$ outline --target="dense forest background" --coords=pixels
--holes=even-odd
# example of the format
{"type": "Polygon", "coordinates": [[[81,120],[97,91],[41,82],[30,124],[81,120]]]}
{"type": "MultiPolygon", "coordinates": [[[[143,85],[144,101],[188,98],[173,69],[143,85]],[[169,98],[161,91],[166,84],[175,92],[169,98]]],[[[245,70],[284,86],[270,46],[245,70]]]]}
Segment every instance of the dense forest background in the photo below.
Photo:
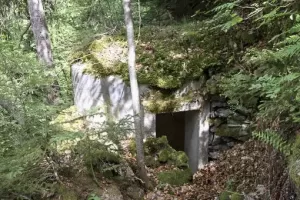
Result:
{"type": "MultiPolygon", "coordinates": [[[[281,176],[288,174],[288,180],[292,183],[293,191],[299,192],[300,184],[300,137],[299,132],[300,112],[299,108],[300,98],[300,2],[296,0],[225,0],[197,0],[141,0],[132,2],[132,7],[137,49],[137,63],[150,68],[138,70],[138,81],[163,90],[174,90],[188,81],[204,78],[205,84],[203,95],[210,96],[218,95],[224,97],[230,105],[231,109],[244,113],[251,122],[253,137],[269,147],[270,159],[280,161],[282,169],[273,180],[278,182],[281,176]],[[140,43],[149,45],[146,50],[154,50],[152,55],[144,54],[146,46],[139,46],[140,43]]],[[[79,59],[91,59],[85,56],[89,52],[86,48],[92,41],[106,35],[117,35],[118,39],[126,41],[123,6],[120,0],[43,0],[43,4],[53,55],[53,67],[48,67],[37,59],[36,47],[27,0],[1,0],[0,15],[0,178],[0,197],[4,199],[47,199],[63,192],[57,185],[62,184],[64,175],[79,170],[82,162],[92,169],[89,175],[95,178],[94,171],[115,166],[98,164],[98,158],[107,147],[100,142],[91,141],[85,137],[86,132],[72,124],[72,132],[61,128],[61,122],[57,120],[61,113],[71,113],[73,102],[72,85],[70,75],[70,65],[79,59]],[[82,138],[74,147],[76,154],[70,163],[63,161],[60,151],[61,144],[68,145],[68,141],[77,141],[76,138],[82,138]],[[51,89],[56,91],[55,101],[49,103],[49,97],[51,89]]],[[[110,139],[120,146],[120,142],[126,131],[126,122],[106,122],[97,133],[105,131],[109,133],[110,139]]],[[[128,73],[122,65],[117,68],[108,70],[91,69],[93,74],[101,76],[112,74],[117,74],[128,80],[128,73]]],[[[281,188],[275,188],[271,181],[268,189],[276,193],[271,199],[288,199],[277,193],[281,188]]],[[[119,155],[113,154],[103,160],[115,161],[119,155]]],[[[70,116],[66,120],[72,120],[81,116],[70,116]]]]}

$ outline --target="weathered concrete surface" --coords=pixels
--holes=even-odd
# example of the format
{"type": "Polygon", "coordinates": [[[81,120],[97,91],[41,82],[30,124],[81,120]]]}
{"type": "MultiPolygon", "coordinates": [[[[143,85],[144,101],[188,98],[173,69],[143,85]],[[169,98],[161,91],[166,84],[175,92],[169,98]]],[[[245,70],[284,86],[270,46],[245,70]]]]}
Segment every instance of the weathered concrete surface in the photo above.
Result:
{"type": "MultiPolygon", "coordinates": [[[[133,115],[132,106],[131,93],[130,88],[123,80],[116,76],[111,76],[105,77],[98,79],[88,74],[83,73],[84,64],[77,63],[72,66],[72,78],[74,98],[74,103],[78,110],[81,114],[85,114],[95,109],[104,112],[105,115],[98,115],[88,118],[95,122],[100,122],[105,120],[109,117],[115,120],[120,120],[126,117],[133,115]]],[[[146,135],[153,135],[155,131],[155,114],[148,113],[144,113],[144,130],[146,135]]],[[[142,95],[148,90],[147,87],[142,85],[140,88],[140,94],[142,95]]]]}
{"type": "MultiPolygon", "coordinates": [[[[159,136],[166,135],[171,145],[177,150],[182,150],[186,152],[189,158],[189,164],[193,172],[196,172],[198,168],[207,163],[208,159],[208,150],[209,126],[208,122],[209,112],[209,104],[204,104],[203,100],[198,93],[201,86],[201,82],[192,82],[186,84],[180,89],[175,92],[175,97],[180,97],[192,92],[195,98],[188,102],[183,102],[180,107],[176,109],[173,113],[163,113],[155,114],[147,112],[142,106],[144,128],[145,136],[159,136]]],[[[133,115],[130,87],[126,85],[123,80],[116,76],[110,76],[99,79],[87,74],[83,73],[84,64],[77,63],[72,66],[72,73],[74,96],[74,102],[80,113],[85,114],[90,110],[98,108],[107,114],[94,116],[92,120],[97,122],[107,120],[108,117],[117,120],[133,115]]],[[[140,88],[140,95],[143,96],[149,92],[149,87],[142,85],[140,88]]]]}
{"type": "Polygon", "coordinates": [[[199,133],[199,125],[200,115],[199,111],[190,111],[185,113],[185,133],[184,146],[184,150],[189,158],[189,165],[193,173],[195,173],[198,169],[198,153],[199,139],[198,141],[199,133]]]}
{"type": "Polygon", "coordinates": [[[208,154],[209,136],[209,132],[210,126],[209,122],[210,112],[210,102],[208,101],[204,101],[203,104],[200,114],[199,125],[199,131],[198,142],[199,140],[198,149],[198,169],[200,169],[204,167],[204,165],[208,163],[208,154]]]}

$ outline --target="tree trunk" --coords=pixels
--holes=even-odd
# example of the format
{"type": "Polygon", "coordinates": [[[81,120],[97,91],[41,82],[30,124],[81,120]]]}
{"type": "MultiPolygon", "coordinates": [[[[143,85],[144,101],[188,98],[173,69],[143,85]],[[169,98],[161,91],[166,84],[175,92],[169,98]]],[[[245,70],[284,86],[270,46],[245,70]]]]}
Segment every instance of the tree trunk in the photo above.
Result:
{"type": "MultiPolygon", "coordinates": [[[[42,0],[28,0],[28,9],[30,17],[30,22],[34,36],[36,45],[37,56],[41,63],[45,64],[48,68],[52,68],[54,67],[53,62],[53,58],[52,54],[51,43],[46,21],[43,7],[42,0]]],[[[47,95],[47,100],[49,104],[54,104],[58,102],[59,96],[59,89],[60,91],[59,85],[57,80],[54,80],[54,81],[51,86],[46,90],[48,90],[47,95]]]]}
{"type": "Polygon", "coordinates": [[[144,181],[147,188],[151,187],[149,179],[146,172],[144,156],[143,143],[143,139],[141,115],[140,100],[139,91],[136,72],[135,69],[135,56],[136,58],[135,52],[134,33],[133,24],[130,6],[130,0],[123,0],[124,13],[125,17],[125,21],[127,34],[128,48],[128,63],[130,82],[133,109],[135,129],[135,135],[137,151],[137,165],[139,170],[139,174],[142,180],[144,181]]]}
{"type": "Polygon", "coordinates": [[[31,25],[35,40],[36,44],[37,55],[40,61],[45,64],[49,67],[53,67],[53,59],[52,55],[51,44],[47,26],[45,18],[44,9],[43,10],[42,0],[28,0],[28,8],[30,17],[31,25]]]}

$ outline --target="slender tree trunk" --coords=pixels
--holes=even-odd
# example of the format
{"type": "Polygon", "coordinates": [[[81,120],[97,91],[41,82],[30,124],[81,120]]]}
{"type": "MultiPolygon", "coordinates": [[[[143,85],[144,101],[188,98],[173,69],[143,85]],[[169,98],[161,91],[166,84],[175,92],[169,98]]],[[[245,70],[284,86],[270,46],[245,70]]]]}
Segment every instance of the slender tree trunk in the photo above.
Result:
{"type": "Polygon", "coordinates": [[[139,171],[141,179],[145,182],[146,187],[150,188],[150,182],[146,172],[145,165],[143,145],[143,139],[141,115],[140,100],[139,91],[136,73],[135,68],[135,56],[136,58],[135,52],[134,33],[133,24],[130,6],[130,0],[123,0],[124,13],[125,17],[125,21],[127,34],[128,48],[128,64],[130,80],[130,83],[132,99],[134,119],[135,129],[135,135],[137,151],[137,164],[139,171]]]}
{"type": "MultiPolygon", "coordinates": [[[[28,9],[30,17],[30,22],[34,36],[36,45],[37,56],[41,63],[45,64],[48,68],[52,68],[54,67],[53,62],[53,58],[52,54],[51,43],[48,29],[45,17],[45,15],[43,7],[42,0],[28,0],[28,9]]],[[[57,80],[54,80],[54,81],[51,86],[46,90],[48,90],[47,95],[47,99],[48,103],[53,104],[54,104],[58,101],[59,97],[59,89],[60,91],[59,85],[57,80]]]]}
{"type": "Polygon", "coordinates": [[[31,25],[35,40],[36,44],[37,55],[40,61],[45,64],[49,67],[53,67],[53,59],[52,55],[51,44],[48,30],[47,26],[43,7],[42,0],[28,0],[28,9],[30,17],[31,25]]]}

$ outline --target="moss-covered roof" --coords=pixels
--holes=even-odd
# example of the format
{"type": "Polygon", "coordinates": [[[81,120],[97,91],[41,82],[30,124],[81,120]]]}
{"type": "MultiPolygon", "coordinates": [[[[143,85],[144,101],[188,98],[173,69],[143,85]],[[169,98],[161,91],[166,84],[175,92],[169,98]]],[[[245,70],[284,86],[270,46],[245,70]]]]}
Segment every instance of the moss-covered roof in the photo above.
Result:
{"type": "MultiPolygon", "coordinates": [[[[195,23],[190,24],[167,26],[168,27],[148,26],[141,29],[140,37],[136,43],[137,63],[136,67],[138,76],[138,82],[159,88],[166,89],[175,89],[180,87],[186,82],[203,77],[203,69],[218,62],[217,58],[213,55],[206,53],[201,49],[200,44],[201,36],[197,31],[199,28],[199,24],[195,23]]],[[[104,36],[92,42],[73,54],[72,61],[80,61],[86,64],[86,72],[98,77],[106,76],[114,74],[119,75],[126,81],[128,80],[127,59],[127,49],[126,36],[124,32],[121,32],[112,36],[104,36]]]]}
{"type": "MultiPolygon", "coordinates": [[[[139,84],[146,84],[154,90],[143,99],[143,104],[147,110],[155,113],[176,111],[186,103],[192,102],[198,96],[193,93],[186,93],[182,95],[176,95],[176,90],[181,88],[186,83],[193,81],[200,80],[203,85],[204,69],[218,64],[218,57],[208,52],[204,52],[201,46],[202,37],[199,31],[199,24],[194,23],[188,24],[180,24],[166,27],[152,26],[143,27],[139,37],[136,42],[136,52],[137,56],[136,65],[138,80],[139,84]]],[[[81,62],[85,64],[84,72],[91,74],[96,77],[103,77],[111,75],[119,75],[125,82],[129,82],[129,76],[127,64],[127,47],[126,36],[123,31],[113,35],[106,35],[94,40],[74,53],[72,57],[73,62],[81,62]]],[[[201,88],[202,95],[206,89],[201,88]]]]}

